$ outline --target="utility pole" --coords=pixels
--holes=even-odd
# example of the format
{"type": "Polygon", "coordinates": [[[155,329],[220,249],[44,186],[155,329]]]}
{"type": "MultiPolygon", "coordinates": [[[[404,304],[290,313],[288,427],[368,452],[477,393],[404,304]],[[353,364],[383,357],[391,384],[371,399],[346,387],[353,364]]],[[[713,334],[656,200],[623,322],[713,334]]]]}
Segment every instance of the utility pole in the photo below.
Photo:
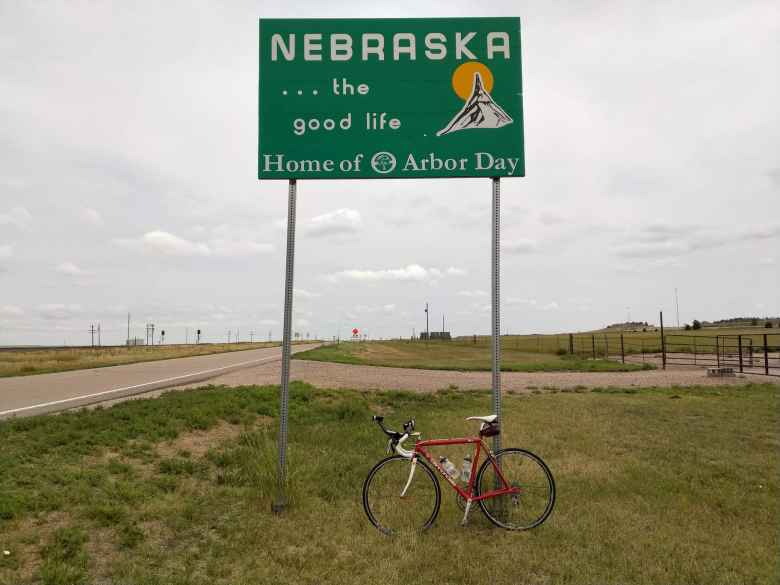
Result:
{"type": "Polygon", "coordinates": [[[231,340],[231,330],[228,330],[227,343],[230,344],[231,340]]]}
{"type": "Polygon", "coordinates": [[[429,330],[429,306],[427,302],[426,303],[425,311],[426,317],[426,342],[429,341],[430,337],[429,330]]]}
{"type": "Polygon", "coordinates": [[[272,330],[269,330],[268,333],[268,341],[270,342],[272,339],[272,330]]]}
{"type": "Polygon", "coordinates": [[[442,316],[442,334],[445,330],[445,317],[443,313],[442,316]]]}
{"type": "Polygon", "coordinates": [[[91,338],[91,347],[94,347],[94,342],[95,328],[94,324],[91,324],[90,328],[91,338]]]}
{"type": "Polygon", "coordinates": [[[101,325],[102,324],[98,323],[97,334],[98,332],[98,346],[100,347],[102,346],[101,335],[101,325]]]}

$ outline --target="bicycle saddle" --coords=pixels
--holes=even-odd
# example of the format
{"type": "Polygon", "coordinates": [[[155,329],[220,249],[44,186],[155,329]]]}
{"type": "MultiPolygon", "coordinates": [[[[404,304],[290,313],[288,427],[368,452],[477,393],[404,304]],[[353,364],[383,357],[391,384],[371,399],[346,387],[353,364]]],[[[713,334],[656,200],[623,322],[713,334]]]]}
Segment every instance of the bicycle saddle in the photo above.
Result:
{"type": "Polygon", "coordinates": [[[477,420],[482,422],[488,424],[495,422],[498,418],[497,415],[493,414],[493,415],[484,416],[480,417],[474,416],[476,417],[467,417],[466,420],[477,420]]]}

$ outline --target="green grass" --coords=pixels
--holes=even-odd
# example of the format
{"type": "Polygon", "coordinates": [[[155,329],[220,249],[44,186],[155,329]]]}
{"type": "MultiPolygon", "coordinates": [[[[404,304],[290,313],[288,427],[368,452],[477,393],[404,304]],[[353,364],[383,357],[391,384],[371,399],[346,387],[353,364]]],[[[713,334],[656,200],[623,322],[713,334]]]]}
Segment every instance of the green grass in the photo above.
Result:
{"type": "MultiPolygon", "coordinates": [[[[602,357],[606,355],[619,356],[621,352],[621,334],[623,338],[623,350],[627,354],[661,352],[661,337],[660,328],[649,326],[646,331],[639,330],[623,331],[609,329],[587,332],[572,333],[574,353],[582,355],[602,357]]],[[[736,337],[741,334],[745,348],[751,343],[756,347],[763,345],[763,335],[767,333],[769,346],[780,345],[780,331],[776,328],[766,329],[762,326],[743,326],[741,327],[709,327],[698,330],[685,331],[681,329],[667,327],[665,331],[669,351],[680,352],[692,352],[694,348],[694,338],[700,338],[695,351],[715,353],[714,341],[707,339],[716,336],[730,336],[727,344],[731,347],[737,344],[736,337]]],[[[569,333],[543,335],[501,335],[502,348],[526,352],[553,353],[570,350],[569,333]]],[[[491,343],[490,336],[460,336],[453,341],[459,345],[475,345],[489,347],[491,343]]]]}
{"type": "Polygon", "coordinates": [[[384,455],[385,440],[369,419],[372,413],[382,413],[391,427],[414,415],[425,438],[463,435],[474,429],[463,417],[489,413],[490,392],[441,391],[435,394],[320,390],[295,382],[290,398],[288,510],[278,517],[270,512],[275,480],[278,387],[211,388],[122,403],[111,408],[0,422],[0,548],[12,554],[0,557],[0,584],[66,584],[103,582],[153,584],[366,584],[540,584],[723,585],[776,583],[780,492],[780,386],[767,384],[736,387],[611,390],[504,396],[503,444],[529,448],[545,459],[555,475],[559,495],[554,513],[543,526],[523,534],[492,528],[476,509],[464,529],[451,491],[443,484],[443,508],[433,529],[418,537],[387,539],[369,525],[360,506],[360,486],[371,465],[384,455]]]}
{"type": "MultiPolygon", "coordinates": [[[[296,354],[293,359],[323,361],[347,364],[445,370],[476,371],[490,371],[492,367],[492,354],[489,346],[464,344],[440,341],[423,342],[393,341],[376,341],[378,342],[344,343],[324,346],[296,354]]],[[[631,371],[654,368],[649,364],[623,364],[616,361],[600,359],[591,359],[569,355],[553,355],[516,350],[510,347],[504,347],[501,354],[501,371],[530,372],[560,372],[571,371],[586,372],[631,371]]]]}
{"type": "Polygon", "coordinates": [[[228,352],[279,346],[276,342],[258,343],[166,345],[150,346],[113,347],[6,350],[0,349],[0,377],[21,376],[119,365],[228,352]]]}

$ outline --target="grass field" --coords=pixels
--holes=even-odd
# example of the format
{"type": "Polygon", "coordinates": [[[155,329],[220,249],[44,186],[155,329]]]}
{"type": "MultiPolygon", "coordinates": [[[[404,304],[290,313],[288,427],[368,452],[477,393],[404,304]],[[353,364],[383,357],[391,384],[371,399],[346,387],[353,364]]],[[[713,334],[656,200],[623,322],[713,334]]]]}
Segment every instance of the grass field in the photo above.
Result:
{"type": "MultiPolygon", "coordinates": [[[[296,354],[293,358],[300,359],[360,365],[467,371],[490,371],[492,367],[492,354],[489,346],[464,344],[440,341],[423,342],[393,341],[374,341],[357,343],[344,343],[324,346],[296,354]]],[[[592,372],[615,371],[632,371],[653,368],[648,364],[622,364],[614,361],[586,359],[568,355],[554,355],[517,350],[511,347],[502,348],[501,359],[502,371],[535,372],[554,372],[569,371],[592,372]]]]}
{"type": "Polygon", "coordinates": [[[278,346],[278,342],[265,343],[207,344],[169,345],[147,346],[43,349],[0,350],[0,377],[20,376],[92,368],[159,360],[278,346]]]}
{"type": "MultiPolygon", "coordinates": [[[[626,331],[606,330],[572,333],[575,353],[584,354],[592,354],[594,347],[597,356],[621,354],[621,334],[626,354],[657,352],[661,352],[661,333],[654,327],[648,327],[646,331],[626,331]]],[[[686,331],[674,328],[666,328],[665,333],[674,351],[683,351],[683,346],[692,345],[692,338],[710,338],[716,336],[743,336],[743,341],[746,345],[751,342],[756,346],[763,344],[763,334],[769,335],[768,344],[780,346],[780,328],[765,329],[761,326],[746,327],[709,327],[697,330],[686,331]]],[[[552,353],[570,350],[569,333],[544,335],[501,335],[502,348],[527,352],[552,353]]],[[[491,336],[465,336],[454,339],[454,343],[460,345],[478,345],[489,347],[491,343],[491,336]]],[[[697,351],[702,352],[707,351],[707,344],[703,342],[698,345],[697,351]]]]}
{"type": "Polygon", "coordinates": [[[96,583],[169,584],[491,584],[769,585],[777,582],[778,522],[780,518],[780,385],[753,385],[738,387],[543,393],[504,396],[503,445],[524,446],[544,457],[555,475],[558,491],[557,506],[546,524],[526,534],[493,529],[477,510],[464,529],[452,494],[444,484],[442,511],[432,530],[415,537],[388,539],[368,525],[360,504],[361,483],[373,463],[384,455],[385,439],[369,420],[372,413],[382,413],[393,427],[413,415],[424,437],[463,435],[471,429],[464,416],[489,413],[488,392],[441,391],[435,394],[319,390],[293,383],[290,402],[289,509],[279,517],[270,512],[275,473],[278,387],[214,388],[122,403],[112,408],[0,423],[0,550],[0,581],[3,585],[96,583]]]}

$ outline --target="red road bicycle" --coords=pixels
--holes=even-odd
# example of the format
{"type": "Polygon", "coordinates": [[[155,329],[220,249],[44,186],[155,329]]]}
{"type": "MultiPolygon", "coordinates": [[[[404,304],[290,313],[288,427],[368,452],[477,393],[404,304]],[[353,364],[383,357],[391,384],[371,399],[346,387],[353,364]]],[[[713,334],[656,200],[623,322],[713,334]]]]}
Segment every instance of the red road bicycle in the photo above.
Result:
{"type": "Polygon", "coordinates": [[[496,415],[466,418],[480,422],[479,436],[448,439],[419,440],[420,432],[414,432],[415,422],[413,418],[403,425],[404,433],[385,428],[382,416],[373,416],[374,420],[389,438],[388,450],[392,455],[378,462],[370,471],[363,485],[363,506],[370,522],[380,531],[389,535],[411,530],[425,530],[433,524],[440,510],[441,492],[439,482],[431,466],[447,481],[457,493],[459,503],[464,511],[462,525],[466,523],[472,503],[476,502],[489,520],[497,526],[512,530],[526,530],[538,526],[546,520],[552,511],[555,500],[555,483],[550,470],[540,457],[524,449],[506,448],[493,453],[485,443],[484,438],[497,435],[500,431],[496,415]],[[454,466],[447,471],[432,456],[426,448],[450,445],[475,445],[470,470],[464,465],[461,477],[456,477],[454,466]],[[404,449],[403,442],[414,436],[417,441],[412,451],[404,449]],[[487,457],[479,466],[479,458],[483,451],[487,457]]]}

